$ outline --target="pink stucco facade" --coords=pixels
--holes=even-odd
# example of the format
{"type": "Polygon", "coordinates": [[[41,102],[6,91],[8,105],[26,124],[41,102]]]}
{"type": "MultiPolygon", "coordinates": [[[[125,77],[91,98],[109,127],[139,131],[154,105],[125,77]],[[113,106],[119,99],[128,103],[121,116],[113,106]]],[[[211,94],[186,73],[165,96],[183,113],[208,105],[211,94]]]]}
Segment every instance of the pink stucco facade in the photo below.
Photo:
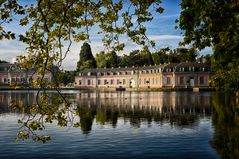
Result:
{"type": "Polygon", "coordinates": [[[116,68],[94,69],[90,69],[79,72],[77,76],[75,76],[75,87],[98,88],[120,88],[118,87],[127,88],[174,88],[197,87],[209,87],[209,81],[211,72],[209,67],[204,64],[200,63],[184,62],[186,63],[182,63],[176,64],[177,63],[152,66],[141,67],[123,68],[116,68]]]}
{"type": "MultiPolygon", "coordinates": [[[[0,86],[8,86],[12,84],[29,84],[33,78],[34,79],[41,78],[33,69],[27,71],[21,70],[14,64],[6,63],[1,63],[0,66],[0,86]]],[[[49,72],[47,72],[44,77],[44,80],[49,82],[52,81],[52,74],[49,72]]]]}

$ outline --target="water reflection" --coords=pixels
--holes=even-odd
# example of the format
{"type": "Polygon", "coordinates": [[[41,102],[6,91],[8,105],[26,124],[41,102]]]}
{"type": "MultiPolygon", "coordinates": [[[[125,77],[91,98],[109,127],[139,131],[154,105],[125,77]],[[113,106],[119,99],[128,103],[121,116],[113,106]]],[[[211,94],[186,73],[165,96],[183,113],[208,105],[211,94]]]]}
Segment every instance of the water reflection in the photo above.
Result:
{"type": "Polygon", "coordinates": [[[17,92],[11,91],[7,92],[0,92],[0,114],[9,113],[21,113],[21,111],[16,109],[12,109],[10,105],[13,103],[15,103],[19,105],[21,105],[21,104],[25,106],[27,111],[27,109],[31,104],[35,103],[36,93],[30,92],[32,93],[26,92],[21,92],[15,91],[17,92]]]}
{"type": "MultiPolygon", "coordinates": [[[[68,97],[72,103],[72,110],[74,110],[71,115],[73,116],[72,125],[80,128],[83,134],[91,134],[85,136],[94,136],[88,141],[100,140],[100,144],[107,141],[101,139],[107,138],[109,141],[108,135],[114,136],[111,128],[106,137],[103,132],[99,131],[99,127],[108,127],[112,128],[118,132],[117,136],[125,137],[123,141],[127,141],[131,138],[138,142],[138,138],[130,136],[130,131],[135,130],[145,130],[145,126],[154,128],[159,126],[159,129],[148,129],[155,132],[162,131],[166,124],[167,129],[164,137],[154,134],[149,143],[157,138],[157,142],[152,142],[156,147],[165,142],[160,149],[154,149],[157,156],[159,150],[163,151],[166,148],[167,153],[171,154],[172,148],[170,144],[176,143],[175,154],[181,153],[177,150],[183,145],[187,148],[181,149],[183,155],[190,150],[191,154],[191,158],[203,154],[200,150],[200,144],[204,149],[213,152],[205,146],[211,147],[209,142],[222,158],[239,158],[239,112],[235,102],[233,102],[224,96],[210,93],[175,92],[100,92],[64,92],[64,95],[68,97]],[[214,131],[214,137],[210,136],[211,129],[210,120],[212,115],[214,131]],[[197,133],[199,127],[203,128],[203,119],[207,119],[206,128],[197,133]],[[124,131],[120,130],[122,125],[130,125],[130,129],[123,127],[124,131]],[[188,143],[192,141],[196,142],[189,146],[188,143]],[[187,134],[189,128],[193,133],[187,134]],[[97,135],[104,136],[98,138],[93,135],[97,135]],[[197,155],[194,155],[196,148],[198,153],[197,155]],[[174,136],[177,132],[181,135],[174,136]],[[205,144],[200,143],[204,140],[205,144]],[[98,131],[98,133],[93,133],[94,131],[98,131]],[[170,136],[167,132],[171,132],[170,136]],[[122,135],[121,133],[127,131],[122,135]],[[207,136],[205,141],[205,136],[207,136]]],[[[26,92],[11,92],[0,92],[0,116],[5,114],[12,113],[20,114],[22,111],[9,107],[12,100],[23,104],[27,107],[35,102],[36,92],[32,91],[26,92]]],[[[145,137],[145,133],[142,133],[142,140],[148,141],[145,137]]],[[[71,136],[77,136],[79,133],[78,129],[74,129],[77,133],[71,136]]],[[[48,92],[54,98],[55,93],[48,92]]],[[[115,144],[121,142],[117,140],[115,144]]],[[[133,147],[130,143],[128,147],[133,147]]],[[[89,147],[94,146],[95,142],[89,147]]],[[[79,145],[80,142],[75,144],[79,145]]],[[[123,147],[121,144],[119,147],[123,147]]],[[[97,151],[92,151],[92,153],[97,151]]],[[[203,158],[199,156],[198,158],[203,158]]]]}
{"type": "MultiPolygon", "coordinates": [[[[106,92],[102,93],[96,92],[92,93],[77,92],[79,93],[68,94],[64,94],[69,97],[72,102],[76,112],[75,113],[80,119],[74,124],[80,126],[82,132],[86,134],[91,132],[92,126],[94,119],[99,124],[103,125],[107,124],[113,127],[117,126],[118,118],[123,118],[124,122],[129,121],[131,125],[136,128],[140,127],[142,122],[147,123],[148,127],[150,127],[153,121],[159,124],[168,123],[174,126],[182,127],[189,126],[193,126],[197,125],[198,118],[201,116],[208,116],[212,114],[211,99],[211,95],[206,93],[201,94],[186,92],[111,92],[106,92]]],[[[12,110],[9,106],[12,101],[22,102],[26,107],[30,104],[34,103],[34,99],[37,94],[34,92],[0,92],[0,113],[20,112],[16,110],[12,110]]]]}
{"type": "Polygon", "coordinates": [[[129,120],[130,124],[134,127],[140,127],[141,122],[147,122],[149,127],[153,121],[154,122],[161,124],[165,122],[169,123],[173,126],[178,126],[182,127],[187,126],[192,126],[197,124],[198,118],[200,116],[209,116],[212,112],[211,103],[211,99],[210,95],[206,94],[202,95],[185,92],[178,93],[174,92],[145,92],[141,93],[129,92],[116,92],[112,93],[80,93],[76,94],[75,106],[77,104],[77,112],[81,119],[80,123],[83,133],[90,133],[92,123],[95,118],[96,122],[103,125],[106,124],[110,124],[114,127],[117,127],[117,118],[122,118],[126,121],[129,120]]]}
{"type": "Polygon", "coordinates": [[[212,145],[217,151],[220,155],[222,159],[234,159],[239,158],[239,105],[237,101],[237,104],[235,98],[233,98],[223,94],[218,94],[213,96],[213,106],[215,110],[212,116],[212,121],[215,131],[215,133],[212,141],[212,145]]]}

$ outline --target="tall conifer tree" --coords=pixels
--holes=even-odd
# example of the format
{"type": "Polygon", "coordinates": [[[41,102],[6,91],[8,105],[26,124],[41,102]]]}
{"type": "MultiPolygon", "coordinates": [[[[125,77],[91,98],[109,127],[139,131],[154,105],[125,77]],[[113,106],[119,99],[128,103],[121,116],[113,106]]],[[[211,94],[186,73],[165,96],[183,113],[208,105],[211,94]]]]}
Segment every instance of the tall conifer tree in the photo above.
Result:
{"type": "Polygon", "coordinates": [[[79,54],[80,58],[77,64],[77,71],[81,71],[88,68],[96,68],[96,61],[92,53],[90,45],[88,43],[84,43],[81,48],[80,55],[79,54]]]}

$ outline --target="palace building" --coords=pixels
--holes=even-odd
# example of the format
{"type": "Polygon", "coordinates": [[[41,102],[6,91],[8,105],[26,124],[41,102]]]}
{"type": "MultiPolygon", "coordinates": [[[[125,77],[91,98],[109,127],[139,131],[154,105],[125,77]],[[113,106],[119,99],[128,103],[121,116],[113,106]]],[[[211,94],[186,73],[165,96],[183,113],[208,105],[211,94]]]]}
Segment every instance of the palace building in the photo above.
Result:
{"type": "Polygon", "coordinates": [[[87,69],[80,72],[75,77],[75,87],[84,88],[191,88],[195,87],[204,88],[209,87],[209,81],[211,73],[210,68],[206,64],[202,63],[186,62],[180,63],[172,63],[159,65],[139,67],[123,68],[105,68],[87,69]]]}
{"type": "MultiPolygon", "coordinates": [[[[0,63],[0,86],[8,86],[12,84],[16,84],[23,85],[30,84],[32,79],[36,79],[41,77],[37,74],[35,69],[24,70],[20,69],[20,68],[17,64],[5,63],[0,63]]],[[[44,79],[45,80],[50,82],[52,80],[52,76],[50,72],[46,72],[44,79]]]]}

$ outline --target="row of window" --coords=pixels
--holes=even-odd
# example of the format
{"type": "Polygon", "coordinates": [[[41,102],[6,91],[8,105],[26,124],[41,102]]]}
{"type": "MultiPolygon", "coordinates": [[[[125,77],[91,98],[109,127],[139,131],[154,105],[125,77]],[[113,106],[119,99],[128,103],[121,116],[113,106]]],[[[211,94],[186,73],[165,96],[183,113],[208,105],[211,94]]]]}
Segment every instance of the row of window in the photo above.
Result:
{"type": "MultiPolygon", "coordinates": [[[[19,77],[14,77],[10,78],[3,78],[1,79],[0,77],[0,82],[5,84],[12,83],[20,83],[27,82],[31,82],[31,78],[25,79],[27,78],[19,77]]],[[[48,82],[50,80],[48,78],[44,78],[44,81],[48,82]]]]}
{"type": "Polygon", "coordinates": [[[141,84],[148,85],[146,84],[150,85],[149,84],[155,85],[153,84],[160,84],[161,83],[161,79],[159,78],[155,78],[141,79],[140,77],[139,82],[140,86],[141,84]]]}
{"type": "Polygon", "coordinates": [[[207,71],[207,68],[203,67],[196,68],[194,67],[182,67],[178,68],[178,71],[181,72],[194,72],[197,71],[195,72],[199,71],[202,72],[207,71]]]}
{"type": "MultiPolygon", "coordinates": [[[[125,85],[126,83],[126,79],[121,80],[117,79],[116,80],[114,79],[107,80],[105,79],[103,80],[97,80],[97,85],[113,85],[117,84],[118,85],[122,85],[120,84],[125,85]]],[[[160,78],[150,78],[146,79],[139,79],[139,83],[140,85],[143,84],[145,85],[150,84],[160,84],[161,81],[160,78]]],[[[93,81],[94,80],[88,79],[87,81],[87,85],[92,85],[94,84],[93,81]]],[[[170,84],[171,82],[171,81],[170,77],[167,77],[167,84],[170,84]]],[[[80,79],[79,81],[79,85],[82,85],[82,81],[80,79]]],[[[132,82],[130,79],[129,83],[132,84],[132,82]]]]}
{"type": "MultiPolygon", "coordinates": [[[[97,72],[97,77],[98,76],[113,75],[132,75],[137,73],[138,72],[134,70],[132,71],[127,71],[111,72],[97,72]]],[[[162,71],[161,67],[160,69],[150,70],[143,70],[139,71],[139,74],[151,74],[156,73],[154,74],[159,73],[163,72],[162,71]]],[[[96,75],[96,73],[92,72],[89,72],[88,71],[87,76],[92,76],[96,75]]],[[[84,76],[84,73],[79,73],[80,76],[84,76]]]]}
{"type": "Polygon", "coordinates": [[[11,79],[7,78],[3,78],[1,79],[0,77],[0,80],[1,82],[6,84],[9,83],[11,82],[9,81],[14,82],[25,82],[26,80],[27,79],[20,77],[22,78],[15,77],[17,78],[9,78],[11,79]]]}
{"type": "MultiPolygon", "coordinates": [[[[97,84],[100,85],[115,85],[115,84],[119,85],[123,84],[124,86],[126,83],[126,79],[118,80],[120,79],[112,79],[108,80],[104,79],[105,80],[97,80],[97,84]]],[[[143,84],[145,85],[149,84],[147,85],[161,84],[161,79],[159,78],[152,78],[144,79],[146,78],[141,79],[140,77],[139,81],[139,85],[143,84]]],[[[178,83],[181,85],[189,84],[190,80],[191,79],[187,79],[187,81],[185,81],[185,77],[182,76],[178,78],[178,83]]],[[[164,84],[170,85],[171,83],[172,85],[172,81],[171,77],[165,77],[164,80],[164,84]]],[[[205,82],[204,76],[200,76],[199,79],[199,84],[204,84],[205,82]]],[[[87,85],[93,85],[93,80],[89,79],[87,81],[87,85]]],[[[82,85],[82,81],[80,79],[79,81],[79,85],[82,85]]],[[[192,79],[194,83],[194,78],[192,78],[192,79]]],[[[131,84],[132,82],[133,81],[128,82],[131,84]]]]}
{"type": "MultiPolygon", "coordinates": [[[[112,80],[108,80],[104,79],[106,80],[97,80],[97,84],[100,85],[112,85],[117,84],[118,85],[122,84],[125,85],[126,84],[126,80],[124,78],[122,81],[118,79],[117,80],[111,79],[112,80]]],[[[93,80],[88,79],[87,81],[87,85],[93,85],[93,80]]],[[[79,85],[82,85],[82,82],[83,81],[79,80],[79,85]]]]}
{"type": "MultiPolygon", "coordinates": [[[[79,72],[79,76],[83,76],[85,75],[89,76],[93,76],[97,74],[97,76],[115,75],[131,75],[136,74],[136,71],[134,70],[130,71],[126,71],[112,72],[96,72],[98,73],[90,72],[86,73],[88,74],[80,73],[79,72]]],[[[188,72],[201,71],[206,71],[206,68],[205,67],[201,67],[197,68],[197,69],[196,71],[195,67],[181,67],[177,69],[180,72],[186,72],[190,71],[188,72]]],[[[163,69],[161,68],[157,69],[147,70],[139,70],[139,74],[154,74],[161,73],[163,69]]],[[[165,71],[168,72],[172,72],[173,70],[173,68],[166,68],[165,71]]]]}

